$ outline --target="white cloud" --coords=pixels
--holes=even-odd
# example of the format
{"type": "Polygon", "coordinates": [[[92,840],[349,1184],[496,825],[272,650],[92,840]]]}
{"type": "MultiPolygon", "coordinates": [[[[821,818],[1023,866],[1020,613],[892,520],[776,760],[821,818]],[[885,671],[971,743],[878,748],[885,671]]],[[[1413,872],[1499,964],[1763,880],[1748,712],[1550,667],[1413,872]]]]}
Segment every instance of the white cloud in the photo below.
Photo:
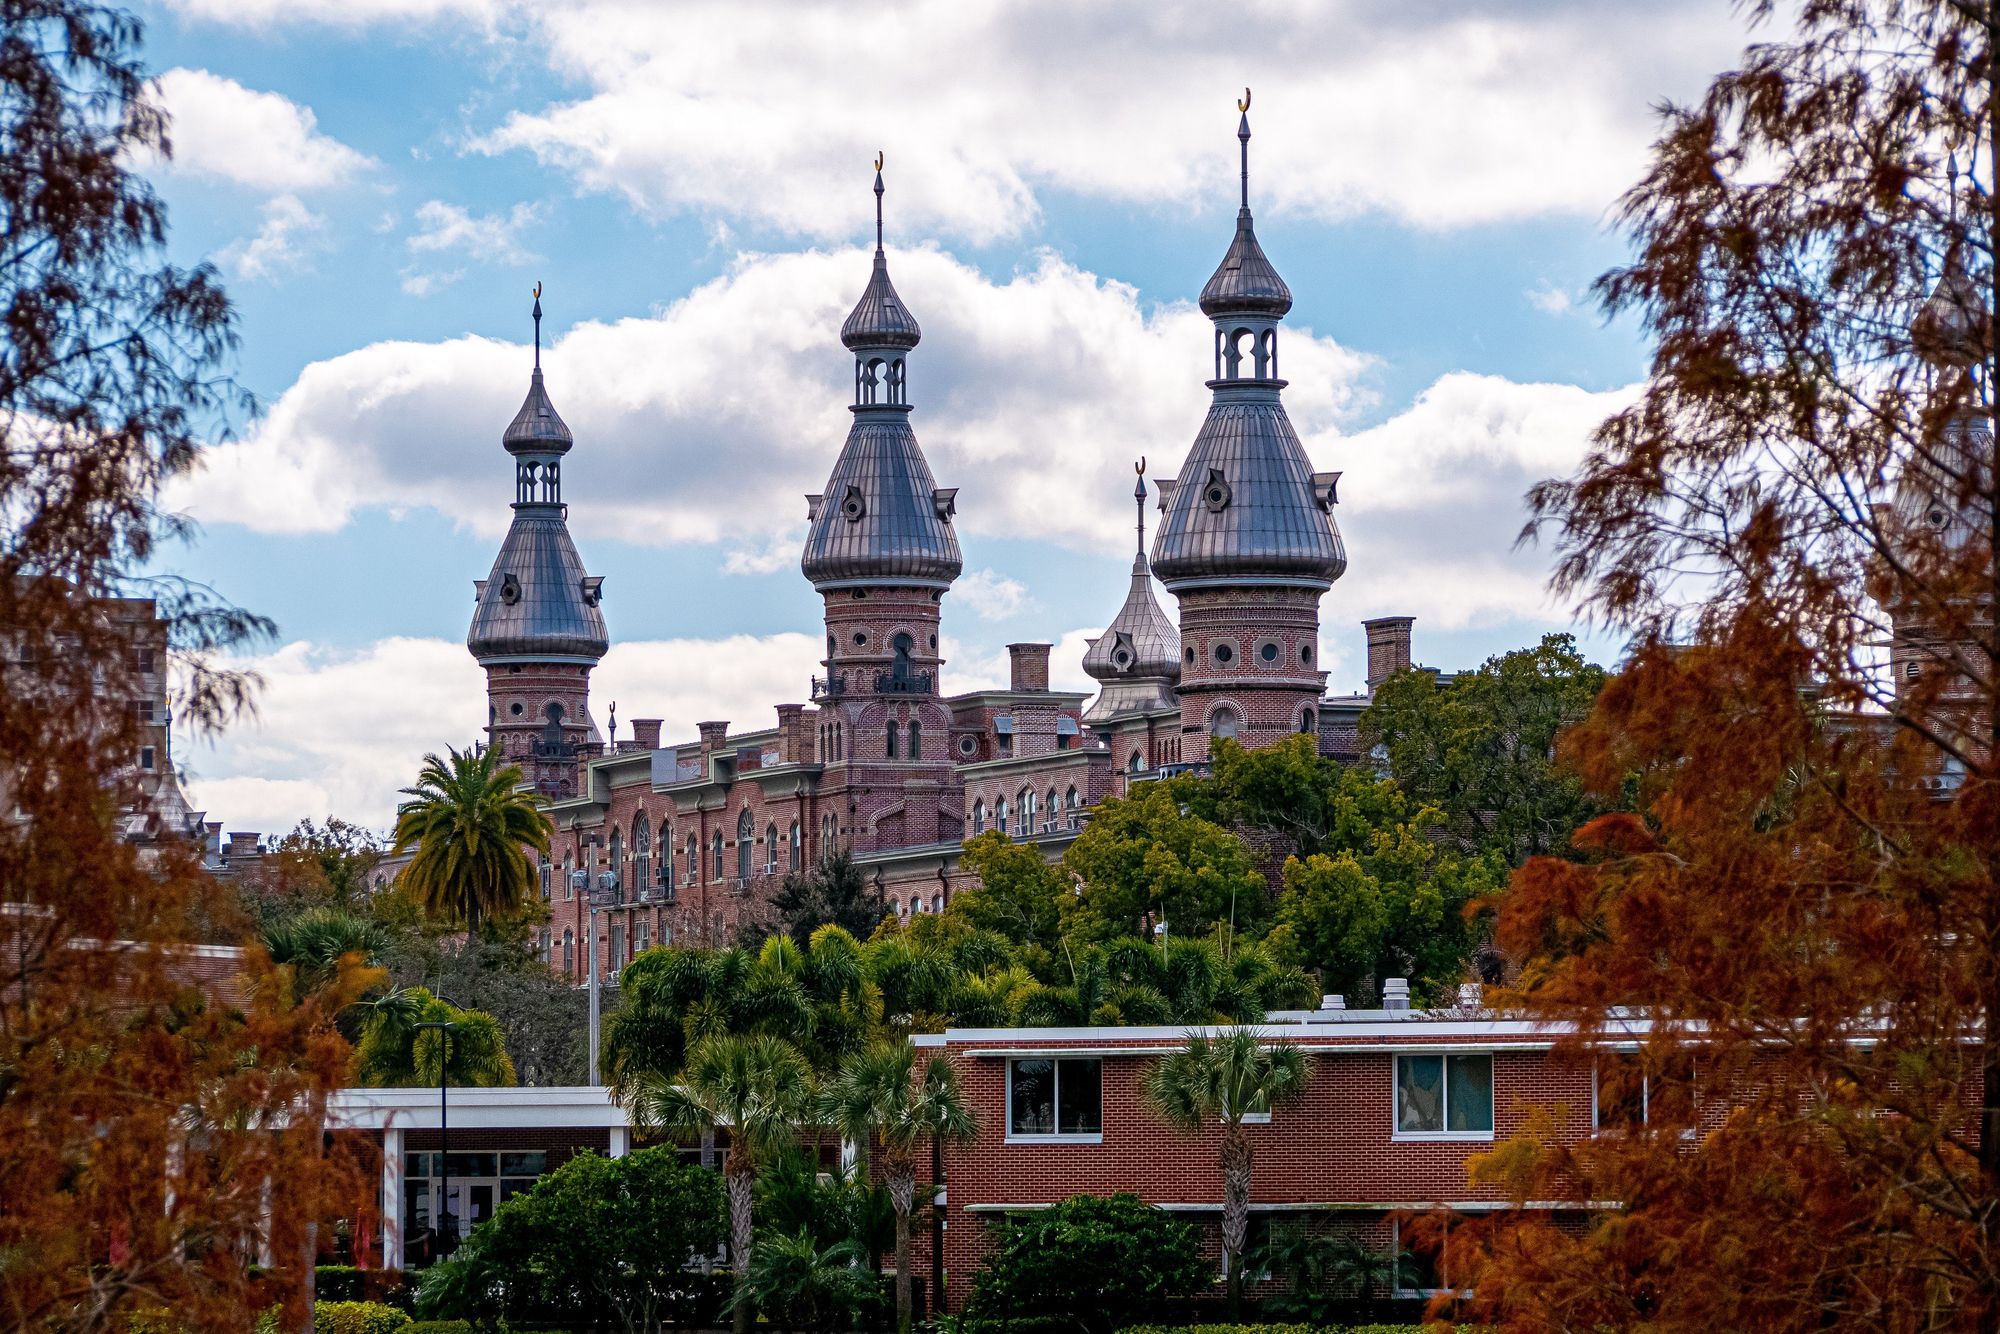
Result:
{"type": "Polygon", "coordinates": [[[400,287],[405,294],[417,297],[426,297],[458,281],[464,276],[465,270],[459,269],[441,273],[407,271],[401,280],[400,287]]]}
{"type": "MultiPolygon", "coordinates": [[[[730,543],[734,571],[773,570],[795,558],[806,493],[822,489],[847,428],[852,365],[835,334],[868,272],[863,251],[752,256],[652,317],[578,325],[544,350],[550,393],[579,442],[564,469],[565,494],[580,541],[603,534],[642,544],[730,543]]],[[[921,249],[895,257],[896,282],[927,330],[910,370],[915,425],[940,485],[961,487],[961,532],[1034,538],[1111,553],[1125,550],[1130,460],[1151,452],[1160,468],[1162,442],[1191,441],[1207,403],[1209,323],[1189,306],[1142,309],[1134,291],[1051,258],[998,284],[949,256],[921,249]]],[[[497,440],[527,387],[528,349],[476,337],[434,344],[382,343],[308,366],[246,440],[209,450],[207,473],[176,489],[174,500],[200,518],[274,532],[335,531],[361,507],[432,507],[483,535],[504,529],[507,463],[497,440]]],[[[1305,434],[1333,429],[1355,403],[1364,358],[1299,328],[1286,334],[1287,397],[1294,421],[1305,434]]]]}
{"type": "Polygon", "coordinates": [[[990,621],[1005,620],[1018,614],[1032,604],[1027,588],[1018,581],[988,568],[964,573],[953,583],[952,596],[961,601],[982,619],[990,621]]]}
{"type": "Polygon", "coordinates": [[[1143,206],[1225,208],[1234,200],[1237,159],[1231,98],[1245,81],[1256,86],[1253,193],[1260,206],[1332,219],[1376,212],[1427,227],[1451,227],[1556,214],[1597,216],[1636,175],[1654,125],[1651,103],[1664,93],[1692,93],[1706,73],[1736,58],[1745,36],[1724,0],[1684,0],[1640,6],[1518,0],[1472,7],[1356,6],[1258,0],[1228,7],[1192,0],[1113,9],[1046,0],[992,6],[930,0],[863,22],[846,7],[711,0],[663,6],[651,0],[597,0],[533,10],[553,71],[587,91],[573,100],[516,112],[474,142],[483,152],[525,151],[654,215],[689,211],[743,218],[821,239],[855,235],[867,225],[866,165],[881,148],[891,161],[891,231],[930,230],[983,242],[1033,227],[1048,193],[1071,193],[1143,206]]]}
{"type": "Polygon", "coordinates": [[[1534,309],[1551,316],[1561,316],[1574,309],[1574,301],[1569,291],[1544,283],[1524,293],[1525,298],[1534,309]]]}
{"type": "Polygon", "coordinates": [[[355,29],[380,22],[421,22],[445,19],[469,20],[490,28],[511,6],[504,0],[165,0],[168,5],[191,18],[252,28],[313,24],[355,29]]]}
{"type": "Polygon", "coordinates": [[[463,207],[432,199],[419,206],[415,216],[419,229],[407,239],[412,252],[448,254],[478,260],[512,264],[531,261],[537,257],[520,245],[520,233],[538,218],[538,209],[530,203],[517,203],[505,214],[472,215],[463,207]]]}
{"type": "Polygon", "coordinates": [[[374,159],[318,131],[314,111],[277,93],[257,91],[203,69],[175,68],[159,76],[160,100],[172,117],[173,170],[192,176],[222,180],[270,194],[308,192],[343,184],[376,165],[374,159]]]}
{"type": "Polygon", "coordinates": [[[221,263],[241,279],[269,279],[305,266],[311,253],[323,245],[327,219],[306,206],[296,195],[286,194],[268,201],[261,209],[261,223],[254,237],[232,243],[217,254],[221,263]]]}

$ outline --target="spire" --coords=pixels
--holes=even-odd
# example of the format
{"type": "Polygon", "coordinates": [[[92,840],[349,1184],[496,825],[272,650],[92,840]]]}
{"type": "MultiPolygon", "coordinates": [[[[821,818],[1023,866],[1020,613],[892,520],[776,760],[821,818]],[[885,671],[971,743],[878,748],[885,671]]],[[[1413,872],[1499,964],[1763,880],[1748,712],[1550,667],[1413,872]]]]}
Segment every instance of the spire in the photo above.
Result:
{"type": "Polygon", "coordinates": [[[1251,133],[1247,118],[1247,112],[1251,103],[1251,89],[1246,85],[1244,96],[1238,103],[1240,117],[1238,134],[1241,163],[1241,196],[1240,209],[1245,212],[1249,211],[1248,192],[1248,149],[1251,133]]]}
{"type": "Polygon", "coordinates": [[[537,373],[540,369],[541,329],[542,312],[540,300],[542,285],[538,279],[535,286],[532,313],[534,329],[534,369],[537,373]]]}
{"type": "Polygon", "coordinates": [[[1087,674],[1106,683],[1104,690],[1083,714],[1084,722],[1098,726],[1132,712],[1174,707],[1173,687],[1180,675],[1179,632],[1160,607],[1153,593],[1151,571],[1144,551],[1145,459],[1134,464],[1138,476],[1133,493],[1137,510],[1138,543],[1125,602],[1102,635],[1091,640],[1082,664],[1087,674]]]}
{"type": "MultiPolygon", "coordinates": [[[[883,245],[882,198],[884,191],[881,169],[884,155],[877,153],[875,182],[877,242],[870,281],[840,331],[843,344],[858,355],[864,366],[870,359],[863,352],[905,353],[921,340],[920,326],[903,304],[889,278],[883,245]]],[[[900,357],[878,358],[882,369],[900,370],[900,357]]],[[[857,403],[875,401],[860,394],[861,385],[857,382],[857,403]]],[[[897,401],[898,395],[892,395],[890,401],[897,401]]]]}
{"type": "Polygon", "coordinates": [[[883,197],[885,190],[882,173],[884,162],[884,155],[879,149],[875,164],[875,179],[873,189],[875,197],[876,231],[876,250],[878,254],[883,252],[883,197]]]}
{"type": "Polygon", "coordinates": [[[1135,465],[1135,471],[1138,475],[1133,494],[1137,513],[1137,546],[1136,551],[1139,558],[1143,559],[1145,551],[1145,503],[1147,492],[1144,481],[1145,461],[1143,456],[1135,465]]]}
{"type": "Polygon", "coordinates": [[[1288,288],[1265,255],[1256,239],[1248,197],[1248,150],[1251,133],[1247,118],[1251,91],[1246,87],[1244,97],[1239,100],[1240,202],[1236,234],[1222,262],[1203,289],[1199,301],[1201,309],[1213,319],[1242,314],[1282,319],[1293,302],[1288,288]]]}

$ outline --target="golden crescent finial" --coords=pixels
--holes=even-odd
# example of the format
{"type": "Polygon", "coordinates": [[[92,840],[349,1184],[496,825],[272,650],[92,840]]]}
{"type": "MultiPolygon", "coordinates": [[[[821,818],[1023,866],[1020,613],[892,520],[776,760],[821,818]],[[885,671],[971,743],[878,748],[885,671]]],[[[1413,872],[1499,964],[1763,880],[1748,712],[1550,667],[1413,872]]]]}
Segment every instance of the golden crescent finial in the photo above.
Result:
{"type": "Polygon", "coordinates": [[[1246,85],[1243,98],[1237,102],[1239,113],[1247,114],[1251,104],[1251,89],[1246,85]]]}
{"type": "Polygon", "coordinates": [[[1146,462],[1145,457],[1143,455],[1135,464],[1135,473],[1141,476],[1145,474],[1146,462]]]}
{"type": "Polygon", "coordinates": [[[883,169],[884,161],[884,153],[879,149],[874,164],[875,171],[879,172],[883,169]]]}
{"type": "Polygon", "coordinates": [[[538,280],[535,286],[533,296],[538,301],[542,293],[542,283],[538,280]]]}

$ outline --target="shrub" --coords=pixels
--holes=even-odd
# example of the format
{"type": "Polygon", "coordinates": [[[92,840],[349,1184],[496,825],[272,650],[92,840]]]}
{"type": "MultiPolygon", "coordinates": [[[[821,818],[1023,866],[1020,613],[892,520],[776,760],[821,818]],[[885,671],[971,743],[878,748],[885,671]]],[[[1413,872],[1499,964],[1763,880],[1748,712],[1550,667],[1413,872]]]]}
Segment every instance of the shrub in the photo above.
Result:
{"type": "Polygon", "coordinates": [[[379,1303],[340,1301],[318,1301],[314,1308],[316,1330],[321,1334],[403,1334],[411,1322],[407,1313],[379,1303]]]}
{"type": "Polygon", "coordinates": [[[417,1320],[402,1328],[399,1334],[476,1334],[472,1322],[463,1320],[417,1320]]]}
{"type": "Polygon", "coordinates": [[[362,1270],[350,1265],[320,1265],[315,1268],[314,1292],[319,1302],[351,1302],[364,1300],[362,1270]]]}
{"type": "Polygon", "coordinates": [[[1189,1295],[1209,1283],[1212,1271],[1202,1258],[1195,1229],[1128,1193],[1105,1197],[1079,1195],[1052,1207],[1006,1221],[998,1246],[975,1276],[968,1308],[974,1329],[995,1318],[1064,1317],[1069,1328],[1105,1334],[1132,1317],[1157,1317],[1169,1299],[1189,1295]]]}

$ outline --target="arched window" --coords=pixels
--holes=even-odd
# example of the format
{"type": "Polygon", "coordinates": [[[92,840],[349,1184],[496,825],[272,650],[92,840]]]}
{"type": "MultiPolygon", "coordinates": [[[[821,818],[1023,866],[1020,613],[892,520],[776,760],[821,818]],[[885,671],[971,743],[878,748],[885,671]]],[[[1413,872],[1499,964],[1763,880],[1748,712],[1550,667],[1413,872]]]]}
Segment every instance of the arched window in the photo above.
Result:
{"type": "Polygon", "coordinates": [[[566,976],[573,977],[575,972],[575,954],[574,935],[572,930],[566,929],[563,936],[563,971],[566,976]]]}
{"type": "Polygon", "coordinates": [[[987,816],[986,808],[983,800],[975,800],[972,810],[972,828],[975,835],[983,832],[987,816]]]}
{"type": "Polygon", "coordinates": [[[700,868],[699,859],[699,847],[697,835],[691,832],[686,839],[686,875],[688,884],[692,884],[698,881],[700,868]]]}
{"type": "Polygon", "coordinates": [[[644,812],[640,811],[635,815],[632,834],[633,870],[633,882],[635,890],[642,895],[650,895],[650,882],[651,840],[650,826],[644,812]]]}
{"type": "Polygon", "coordinates": [[[893,655],[892,670],[892,678],[896,683],[907,684],[911,678],[911,653],[914,645],[911,636],[905,633],[898,633],[891,641],[893,655]]]}
{"type": "Polygon", "coordinates": [[[1307,706],[1301,713],[1299,729],[1301,733],[1312,733],[1316,731],[1317,717],[1317,709],[1312,706],[1307,706]]]}
{"type": "Polygon", "coordinates": [[[725,841],[723,831],[717,828],[711,838],[712,863],[710,879],[719,883],[724,877],[724,853],[725,841]]]}
{"type": "Polygon", "coordinates": [[[1146,766],[1143,751],[1135,749],[1131,754],[1128,765],[1128,772],[1135,774],[1143,772],[1146,766]]]}
{"type": "Polygon", "coordinates": [[[1209,720],[1209,730],[1212,737],[1218,740],[1233,739],[1238,735],[1239,718],[1234,709],[1227,705],[1221,705],[1211,714],[1209,720]]]}
{"type": "Polygon", "coordinates": [[[935,913],[940,913],[944,911],[944,897],[942,893],[938,893],[933,896],[931,910],[935,913]]]}
{"type": "Polygon", "coordinates": [[[1074,811],[1081,807],[1081,796],[1076,787],[1072,786],[1067,789],[1064,803],[1067,809],[1074,811]]]}
{"type": "Polygon", "coordinates": [[[767,873],[776,873],[778,866],[779,849],[777,828],[774,823],[767,826],[765,835],[766,851],[766,867],[767,873]]]}
{"type": "Polygon", "coordinates": [[[1052,823],[1057,821],[1062,809],[1057,792],[1052,787],[1046,794],[1044,806],[1044,819],[1052,823]]]}
{"type": "Polygon", "coordinates": [[[539,932],[538,958],[547,966],[552,965],[552,930],[547,927],[542,927],[539,932]]]}
{"type": "Polygon", "coordinates": [[[539,861],[539,881],[541,897],[546,902],[552,898],[553,868],[547,856],[542,856],[539,861]]]}
{"type": "Polygon", "coordinates": [[[620,891],[619,897],[622,901],[624,884],[623,840],[621,831],[614,829],[609,836],[607,866],[612,878],[612,884],[620,891]]]}
{"type": "Polygon", "coordinates": [[[802,843],[800,823],[794,819],[790,824],[788,837],[789,849],[788,865],[790,869],[796,871],[801,869],[802,859],[802,843]]]}
{"type": "Polygon", "coordinates": [[[1024,837],[1035,832],[1036,826],[1036,793],[1030,788],[1025,788],[1018,794],[1020,833],[1024,837]]]}
{"type": "Polygon", "coordinates": [[[660,869],[660,880],[663,886],[671,886],[674,878],[674,835],[670,822],[664,818],[659,827],[657,843],[660,869]]]}
{"type": "Polygon", "coordinates": [[[1009,830],[1010,807],[1006,798],[1002,797],[997,803],[996,827],[1000,833],[1007,834],[1009,830]]]}
{"type": "Polygon", "coordinates": [[[574,899],[574,881],[573,872],[575,868],[574,859],[566,854],[563,865],[562,878],[565,891],[564,898],[568,900],[574,899]]]}
{"type": "Polygon", "coordinates": [[[898,759],[898,747],[899,731],[898,724],[892,720],[887,723],[886,730],[886,757],[890,759],[898,759]]]}
{"type": "Polygon", "coordinates": [[[740,813],[736,828],[737,852],[737,878],[746,881],[753,875],[754,859],[754,824],[751,811],[746,806],[740,813]]]}
{"type": "Polygon", "coordinates": [[[920,722],[913,720],[908,723],[908,758],[913,761],[921,760],[921,735],[920,722]]]}
{"type": "Polygon", "coordinates": [[[924,912],[924,904],[921,896],[913,896],[910,903],[912,915],[924,912]]]}

